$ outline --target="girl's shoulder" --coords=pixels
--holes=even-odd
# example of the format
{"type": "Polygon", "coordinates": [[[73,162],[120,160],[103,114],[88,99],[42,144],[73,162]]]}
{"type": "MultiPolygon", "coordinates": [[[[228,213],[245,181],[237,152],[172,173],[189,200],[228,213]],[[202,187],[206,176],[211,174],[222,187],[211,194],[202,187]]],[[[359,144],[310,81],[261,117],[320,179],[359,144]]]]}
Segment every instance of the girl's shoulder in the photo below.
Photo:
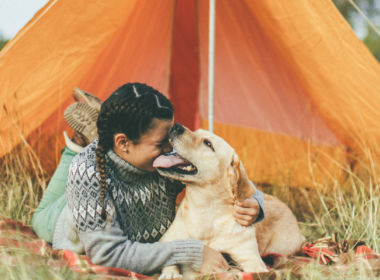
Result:
{"type": "Polygon", "coordinates": [[[94,171],[96,171],[96,150],[98,143],[98,139],[95,139],[93,142],[88,145],[75,156],[72,161],[70,165],[70,170],[72,174],[75,174],[78,170],[81,174],[82,173],[88,169],[90,169],[94,171]]]}

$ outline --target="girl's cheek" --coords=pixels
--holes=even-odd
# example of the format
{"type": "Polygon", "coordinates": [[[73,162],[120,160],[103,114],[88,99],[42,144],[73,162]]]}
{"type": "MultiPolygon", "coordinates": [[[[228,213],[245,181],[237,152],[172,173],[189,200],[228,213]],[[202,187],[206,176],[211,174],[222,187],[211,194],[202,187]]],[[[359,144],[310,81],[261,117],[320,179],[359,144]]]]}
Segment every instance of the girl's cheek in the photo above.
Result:
{"type": "Polygon", "coordinates": [[[162,152],[162,149],[156,148],[153,153],[154,157],[158,157],[162,152]]]}

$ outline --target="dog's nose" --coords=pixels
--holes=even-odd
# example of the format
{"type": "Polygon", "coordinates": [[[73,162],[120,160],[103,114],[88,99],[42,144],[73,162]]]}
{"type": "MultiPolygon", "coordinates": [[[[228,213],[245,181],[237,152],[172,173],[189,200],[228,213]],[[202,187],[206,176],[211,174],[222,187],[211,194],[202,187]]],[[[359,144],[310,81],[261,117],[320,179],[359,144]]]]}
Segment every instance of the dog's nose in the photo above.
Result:
{"type": "Polygon", "coordinates": [[[173,133],[179,134],[179,135],[184,133],[185,129],[184,128],[180,123],[177,123],[172,127],[170,132],[173,133]]]}

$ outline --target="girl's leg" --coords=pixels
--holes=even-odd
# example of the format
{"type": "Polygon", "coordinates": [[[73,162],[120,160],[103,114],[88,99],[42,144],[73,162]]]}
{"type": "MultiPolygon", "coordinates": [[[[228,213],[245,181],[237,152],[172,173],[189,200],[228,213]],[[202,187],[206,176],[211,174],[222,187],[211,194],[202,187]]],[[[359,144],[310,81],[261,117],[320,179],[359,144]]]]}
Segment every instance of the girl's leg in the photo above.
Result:
{"type": "Polygon", "coordinates": [[[101,104],[100,99],[90,94],[79,89],[74,88],[74,98],[85,103],[74,103],[67,108],[64,114],[67,121],[70,126],[74,125],[73,130],[79,123],[84,129],[83,134],[75,132],[71,141],[64,131],[65,142],[67,147],[64,150],[59,164],[53,176],[50,181],[47,189],[34,215],[32,222],[33,229],[39,238],[41,238],[50,243],[52,243],[55,228],[59,217],[65,205],[67,204],[65,190],[70,165],[72,160],[76,154],[89,144],[88,140],[96,138],[97,134],[96,121],[101,104]],[[91,122],[89,123],[77,118],[74,113],[79,113],[91,117],[91,122]]]}
{"type": "Polygon", "coordinates": [[[36,233],[38,237],[43,239],[51,244],[56,224],[63,207],[67,204],[65,192],[66,188],[66,182],[71,162],[74,157],[77,153],[67,147],[66,147],[63,152],[60,162],[53,176],[50,181],[43,197],[34,215],[32,222],[33,229],[36,233]]]}

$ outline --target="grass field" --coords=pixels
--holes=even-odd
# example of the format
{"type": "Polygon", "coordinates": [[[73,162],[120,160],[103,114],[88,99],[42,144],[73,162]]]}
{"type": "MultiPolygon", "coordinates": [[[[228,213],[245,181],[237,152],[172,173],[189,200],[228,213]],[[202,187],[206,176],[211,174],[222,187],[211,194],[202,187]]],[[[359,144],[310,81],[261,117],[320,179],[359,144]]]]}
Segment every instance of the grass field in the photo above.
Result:
{"type": "MultiPolygon", "coordinates": [[[[333,180],[322,189],[313,189],[270,186],[263,188],[265,192],[276,196],[286,203],[293,211],[296,216],[302,231],[307,240],[313,240],[319,238],[324,232],[328,236],[332,235],[334,231],[338,232],[339,239],[362,239],[375,251],[380,252],[380,229],[379,200],[380,188],[378,183],[380,178],[376,169],[376,164],[372,164],[370,168],[362,168],[359,176],[349,170],[346,170],[346,180],[333,180]]],[[[30,147],[25,143],[16,150],[1,160],[0,173],[0,219],[8,218],[21,221],[26,224],[31,224],[33,214],[50,178],[44,171],[30,147]]],[[[27,253],[21,250],[9,252],[0,247],[0,279],[76,279],[80,277],[67,269],[52,268],[48,266],[35,266],[27,253]],[[11,256],[18,260],[19,265],[15,266],[6,260],[11,256]]],[[[328,277],[324,275],[321,267],[310,267],[306,279],[373,279],[364,269],[360,271],[351,270],[348,275],[344,276],[332,271],[328,277]]]]}

